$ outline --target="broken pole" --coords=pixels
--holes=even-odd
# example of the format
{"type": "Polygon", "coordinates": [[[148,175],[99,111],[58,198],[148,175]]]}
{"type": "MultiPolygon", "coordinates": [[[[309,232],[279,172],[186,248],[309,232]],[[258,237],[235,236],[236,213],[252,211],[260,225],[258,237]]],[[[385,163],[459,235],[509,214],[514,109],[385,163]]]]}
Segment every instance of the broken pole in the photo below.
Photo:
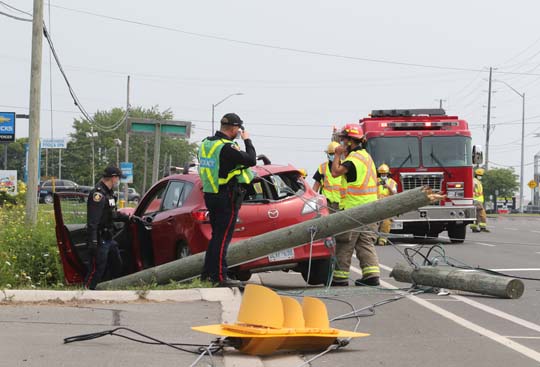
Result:
{"type": "MultiPolygon", "coordinates": [[[[369,224],[417,209],[436,199],[429,188],[416,188],[371,203],[346,210],[327,216],[323,216],[256,236],[233,244],[228,248],[227,261],[231,267],[263,257],[278,251],[303,245],[310,242],[313,230],[315,241],[360,227],[360,223],[369,224]]],[[[187,257],[98,284],[96,289],[120,288],[136,285],[157,283],[158,284],[166,284],[170,282],[188,279],[199,275],[203,267],[205,252],[201,252],[187,257]]]]}
{"type": "Polygon", "coordinates": [[[390,274],[396,281],[418,285],[458,290],[488,295],[503,298],[516,299],[521,297],[524,291],[524,284],[521,280],[487,273],[480,270],[468,269],[463,269],[446,266],[422,266],[415,268],[405,264],[397,263],[390,274]]]}

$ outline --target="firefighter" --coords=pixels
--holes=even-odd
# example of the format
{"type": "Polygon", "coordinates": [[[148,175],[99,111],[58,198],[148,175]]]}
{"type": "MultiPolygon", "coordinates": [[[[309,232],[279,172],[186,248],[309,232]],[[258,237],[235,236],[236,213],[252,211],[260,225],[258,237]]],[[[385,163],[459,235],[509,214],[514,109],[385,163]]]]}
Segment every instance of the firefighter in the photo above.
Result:
{"type": "MultiPolygon", "coordinates": [[[[331,173],[334,178],[341,177],[341,190],[340,209],[347,209],[372,202],[377,200],[377,173],[375,165],[370,155],[363,147],[365,137],[360,124],[346,124],[339,133],[340,145],[335,148],[335,159],[333,160],[331,173]],[[344,160],[338,159],[345,155],[344,160]]],[[[362,272],[362,278],[355,281],[357,286],[378,286],[380,273],[378,258],[374,246],[376,240],[377,223],[360,226],[355,230],[348,233],[348,241],[338,240],[336,237],[336,253],[337,263],[332,282],[332,286],[347,286],[350,273],[351,258],[355,250],[362,272]]]]}
{"type": "Polygon", "coordinates": [[[313,188],[314,191],[319,192],[326,197],[328,205],[334,212],[339,210],[340,195],[341,181],[341,177],[334,178],[331,173],[331,169],[332,163],[335,157],[335,148],[340,145],[338,142],[332,141],[324,152],[327,154],[328,161],[321,163],[317,171],[313,176],[314,183],[313,188]]]}
{"type": "MultiPolygon", "coordinates": [[[[378,185],[378,197],[379,199],[387,197],[393,195],[397,193],[397,185],[396,181],[389,177],[390,171],[389,166],[383,163],[379,166],[377,171],[379,176],[378,185]]],[[[388,243],[387,234],[390,234],[392,220],[389,218],[380,222],[379,227],[379,236],[377,240],[376,244],[380,246],[384,246],[388,243]]]]}
{"type": "Polygon", "coordinates": [[[104,170],[102,178],[89,193],[87,201],[87,240],[90,257],[86,276],[85,277],[85,287],[91,289],[95,289],[96,285],[101,281],[107,269],[113,278],[119,276],[122,268],[122,261],[117,242],[113,239],[114,221],[122,221],[127,222],[129,217],[116,211],[117,198],[114,192],[114,188],[118,186],[121,177],[124,177],[120,169],[113,166],[109,166],[104,170]]]}
{"type": "Polygon", "coordinates": [[[487,218],[485,210],[483,205],[484,201],[483,188],[481,181],[484,174],[484,169],[480,168],[475,169],[474,186],[474,203],[476,207],[476,222],[470,225],[471,230],[474,232],[490,232],[487,226],[487,218]]]}
{"type": "Polygon", "coordinates": [[[199,149],[199,172],[203,186],[205,204],[209,212],[209,217],[212,230],[212,236],[207,249],[201,279],[208,280],[217,286],[229,287],[242,285],[240,281],[228,278],[226,260],[227,250],[233,234],[239,211],[245,192],[244,185],[250,183],[253,177],[253,172],[247,167],[256,166],[256,152],[248,133],[243,128],[243,122],[236,113],[227,113],[221,120],[221,126],[214,136],[208,137],[203,140],[199,149]],[[246,151],[241,151],[234,138],[243,138],[246,151]]]}

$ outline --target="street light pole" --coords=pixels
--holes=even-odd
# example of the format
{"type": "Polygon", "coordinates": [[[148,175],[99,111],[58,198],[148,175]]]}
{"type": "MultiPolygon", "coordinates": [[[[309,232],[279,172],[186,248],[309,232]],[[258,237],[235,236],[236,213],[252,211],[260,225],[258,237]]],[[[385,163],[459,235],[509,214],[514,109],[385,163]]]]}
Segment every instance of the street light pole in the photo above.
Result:
{"type": "Polygon", "coordinates": [[[522,117],[521,140],[521,150],[520,173],[520,196],[519,200],[520,206],[520,213],[524,213],[523,201],[524,203],[524,148],[525,126],[525,93],[520,93],[509,84],[502,80],[496,80],[499,82],[503,83],[519,96],[522,98],[522,117]]]}
{"type": "Polygon", "coordinates": [[[215,107],[216,107],[228,99],[233,96],[239,95],[243,95],[243,93],[239,92],[238,93],[234,93],[227,96],[220,101],[214,104],[212,104],[212,134],[213,136],[215,132],[214,121],[215,111],[215,107]]]}

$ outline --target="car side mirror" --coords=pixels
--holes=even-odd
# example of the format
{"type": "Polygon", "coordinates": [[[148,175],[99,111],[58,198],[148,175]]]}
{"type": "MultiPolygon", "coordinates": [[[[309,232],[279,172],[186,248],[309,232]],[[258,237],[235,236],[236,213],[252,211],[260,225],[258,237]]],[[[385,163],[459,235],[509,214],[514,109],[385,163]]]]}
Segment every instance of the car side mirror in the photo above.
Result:
{"type": "Polygon", "coordinates": [[[474,145],[472,151],[472,163],[475,165],[479,165],[483,164],[483,154],[482,147],[479,145],[474,145]]]}

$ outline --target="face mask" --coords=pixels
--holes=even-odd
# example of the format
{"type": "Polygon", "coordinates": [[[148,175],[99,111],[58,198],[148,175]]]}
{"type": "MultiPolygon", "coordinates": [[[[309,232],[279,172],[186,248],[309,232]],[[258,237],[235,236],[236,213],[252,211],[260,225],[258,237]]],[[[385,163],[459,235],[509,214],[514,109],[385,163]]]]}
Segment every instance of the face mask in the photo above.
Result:
{"type": "Polygon", "coordinates": [[[477,176],[477,178],[478,180],[482,180],[482,176],[477,176]]]}
{"type": "Polygon", "coordinates": [[[333,161],[334,160],[334,156],[336,155],[332,154],[327,154],[328,159],[329,161],[333,161]]]}
{"type": "Polygon", "coordinates": [[[235,138],[236,139],[241,139],[241,130],[238,130],[237,134],[235,138]]]}
{"type": "Polygon", "coordinates": [[[387,179],[387,175],[381,175],[381,179],[386,180],[387,179]]]}

